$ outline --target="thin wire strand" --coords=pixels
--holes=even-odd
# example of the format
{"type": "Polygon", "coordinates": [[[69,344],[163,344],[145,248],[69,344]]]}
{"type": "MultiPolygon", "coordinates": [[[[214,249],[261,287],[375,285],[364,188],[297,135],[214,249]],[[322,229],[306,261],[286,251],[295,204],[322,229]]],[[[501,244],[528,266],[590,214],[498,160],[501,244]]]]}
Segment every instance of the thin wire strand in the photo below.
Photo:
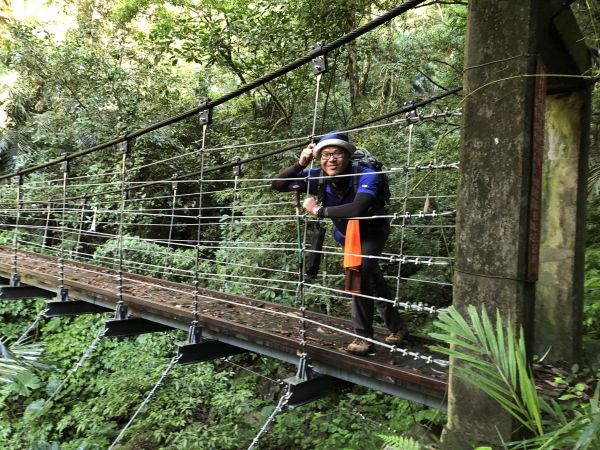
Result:
{"type": "Polygon", "coordinates": [[[119,434],[111,444],[108,448],[108,450],[112,450],[118,442],[122,439],[129,428],[139,414],[154,396],[156,392],[162,385],[164,381],[171,371],[181,356],[176,354],[170,361],[157,382],[149,392],[144,400],[137,409],[125,426],[124,426],[119,434]]]}

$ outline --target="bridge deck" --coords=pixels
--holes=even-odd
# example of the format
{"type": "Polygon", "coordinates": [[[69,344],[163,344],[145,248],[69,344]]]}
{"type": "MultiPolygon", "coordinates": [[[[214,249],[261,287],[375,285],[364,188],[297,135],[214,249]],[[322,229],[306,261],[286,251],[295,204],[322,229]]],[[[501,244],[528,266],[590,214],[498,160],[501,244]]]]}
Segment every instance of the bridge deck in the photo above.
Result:
{"type": "MultiPolygon", "coordinates": [[[[439,408],[444,408],[447,374],[445,368],[391,352],[380,346],[374,355],[359,357],[348,354],[343,349],[351,337],[326,326],[351,331],[351,321],[307,311],[306,318],[323,324],[307,323],[307,351],[312,367],[318,372],[439,408]]],[[[199,305],[199,320],[203,336],[294,364],[298,363],[300,327],[300,313],[298,309],[202,289],[199,305]]],[[[193,286],[124,273],[123,299],[131,314],[178,329],[188,330],[193,318],[193,286]]],[[[69,298],[97,304],[114,310],[118,301],[117,271],[68,260],[64,268],[64,284],[69,290],[69,298]]],[[[59,289],[57,258],[24,251],[18,251],[18,271],[22,283],[55,292],[59,289]]],[[[0,248],[0,277],[9,278],[12,273],[13,249],[0,248]]],[[[432,341],[421,337],[411,336],[403,346],[412,352],[431,354],[427,347],[432,341]]],[[[376,340],[383,340],[385,330],[377,329],[376,340]]]]}

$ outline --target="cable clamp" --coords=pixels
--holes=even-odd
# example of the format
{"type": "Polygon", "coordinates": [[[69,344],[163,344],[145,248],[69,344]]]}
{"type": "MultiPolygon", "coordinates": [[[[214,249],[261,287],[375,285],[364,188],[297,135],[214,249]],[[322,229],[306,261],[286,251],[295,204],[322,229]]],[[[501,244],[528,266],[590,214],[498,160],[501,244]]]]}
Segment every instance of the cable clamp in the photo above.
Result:
{"type": "MultiPolygon", "coordinates": [[[[416,109],[406,113],[405,116],[406,122],[410,124],[413,123],[418,122],[420,117],[419,116],[416,109]]],[[[415,105],[413,101],[412,100],[409,104],[410,106],[415,105]]]]}
{"type": "Polygon", "coordinates": [[[212,123],[212,109],[205,109],[207,110],[200,111],[198,117],[199,124],[204,127],[206,126],[206,127],[212,123]]]}
{"type": "Polygon", "coordinates": [[[64,160],[61,164],[61,170],[63,173],[64,174],[68,174],[70,171],[70,164],[68,159],[67,158],[67,154],[66,152],[62,154],[64,160]]]}
{"type": "Polygon", "coordinates": [[[201,110],[198,114],[198,121],[201,126],[209,126],[212,122],[212,108],[208,108],[207,105],[213,100],[209,97],[204,97],[206,98],[202,99],[199,105],[200,108],[205,107],[207,108],[201,110]]]}
{"type": "Polygon", "coordinates": [[[325,73],[328,71],[328,67],[327,60],[325,54],[321,54],[323,51],[323,45],[321,42],[317,42],[317,43],[310,46],[311,52],[310,50],[309,55],[317,54],[311,61],[311,66],[313,74],[317,75],[325,73]]]}
{"type": "Polygon", "coordinates": [[[122,155],[127,155],[129,152],[131,148],[133,143],[130,139],[125,138],[125,140],[119,143],[118,148],[122,155]]]}
{"type": "Polygon", "coordinates": [[[242,177],[243,175],[242,167],[241,162],[241,157],[237,156],[233,158],[233,163],[235,164],[233,167],[233,173],[234,177],[242,177]]]}
{"type": "Polygon", "coordinates": [[[300,356],[297,369],[296,375],[300,380],[307,381],[312,377],[313,373],[312,368],[310,365],[310,360],[306,352],[302,352],[298,355],[300,356]]]}

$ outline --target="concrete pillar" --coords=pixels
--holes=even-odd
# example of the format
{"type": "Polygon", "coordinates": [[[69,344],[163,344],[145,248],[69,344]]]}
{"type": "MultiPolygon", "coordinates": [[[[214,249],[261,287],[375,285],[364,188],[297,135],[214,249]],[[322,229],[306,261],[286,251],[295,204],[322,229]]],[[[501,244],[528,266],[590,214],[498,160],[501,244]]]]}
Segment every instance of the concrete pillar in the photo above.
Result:
{"type": "MultiPolygon", "coordinates": [[[[581,198],[575,195],[570,211],[558,211],[556,198],[579,193],[583,179],[581,149],[584,114],[577,115],[578,119],[560,120],[566,109],[585,111],[585,94],[574,94],[570,101],[546,95],[558,90],[571,93],[582,80],[549,79],[544,73],[582,73],[575,63],[560,29],[565,14],[572,14],[560,0],[522,0],[516,1],[476,0],[469,3],[465,61],[463,123],[460,159],[454,288],[454,306],[464,313],[468,305],[485,306],[493,317],[497,308],[516,327],[523,326],[530,351],[537,350],[534,341],[535,299],[546,301],[544,311],[546,323],[574,326],[580,306],[576,271],[580,268],[581,252],[572,247],[580,237],[581,198]],[[563,173],[578,172],[574,186],[558,187],[544,176],[545,160],[551,153],[561,162],[546,176],[555,180],[563,173]],[[567,321],[557,319],[564,312],[547,298],[561,284],[560,306],[568,303],[573,313],[567,321]],[[563,250],[569,253],[568,273],[558,283],[551,279],[556,271],[565,270],[563,250]],[[566,219],[577,223],[565,238],[559,230],[566,219]],[[559,117],[560,131],[544,123],[546,118],[559,117]],[[538,273],[546,284],[544,289],[537,287],[538,273]],[[569,162],[562,162],[564,152],[570,153],[569,162]],[[554,150],[558,141],[562,151],[554,150]]],[[[501,438],[509,440],[515,428],[510,416],[495,402],[456,376],[455,366],[452,360],[448,401],[448,421],[443,440],[445,448],[456,449],[472,448],[477,444],[495,444],[501,438]]],[[[556,342],[563,337],[554,330],[550,341],[556,342]]],[[[573,43],[579,52],[582,45],[573,43]]]]}
{"type": "Polygon", "coordinates": [[[548,96],[546,103],[544,157],[542,176],[541,230],[538,280],[536,285],[535,310],[535,329],[534,352],[539,355],[547,354],[546,362],[571,364],[577,360],[581,344],[582,332],[582,295],[584,271],[584,243],[587,152],[589,130],[590,96],[589,88],[548,96]]]}

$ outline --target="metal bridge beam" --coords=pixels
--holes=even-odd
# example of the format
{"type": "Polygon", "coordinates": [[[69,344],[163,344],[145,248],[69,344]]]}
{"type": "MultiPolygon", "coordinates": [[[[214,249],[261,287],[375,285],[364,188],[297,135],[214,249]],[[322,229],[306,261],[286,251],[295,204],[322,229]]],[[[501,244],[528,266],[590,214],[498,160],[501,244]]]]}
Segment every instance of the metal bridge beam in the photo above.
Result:
{"type": "Polygon", "coordinates": [[[136,336],[140,334],[151,333],[156,332],[169,331],[173,329],[172,327],[138,317],[132,317],[134,318],[120,319],[109,319],[105,321],[105,337],[127,337],[136,336]]]}
{"type": "Polygon", "coordinates": [[[96,304],[87,302],[80,300],[71,300],[67,301],[52,301],[46,303],[46,311],[43,316],[50,318],[54,317],[73,316],[85,314],[93,314],[104,313],[112,310],[112,309],[96,304]]]}
{"type": "Polygon", "coordinates": [[[291,396],[287,405],[291,408],[297,407],[349,388],[354,384],[328,375],[317,375],[307,380],[303,380],[296,376],[283,380],[290,388],[291,396]]]}
{"type": "Polygon", "coordinates": [[[0,286],[0,300],[34,299],[37,298],[51,298],[56,296],[56,293],[48,290],[37,287],[26,285],[14,286],[10,286],[0,286]]]}
{"type": "Polygon", "coordinates": [[[183,365],[209,361],[238,354],[247,353],[248,351],[242,348],[238,347],[215,340],[209,340],[204,342],[194,343],[183,343],[178,345],[178,354],[180,357],[176,363],[183,365]]]}

